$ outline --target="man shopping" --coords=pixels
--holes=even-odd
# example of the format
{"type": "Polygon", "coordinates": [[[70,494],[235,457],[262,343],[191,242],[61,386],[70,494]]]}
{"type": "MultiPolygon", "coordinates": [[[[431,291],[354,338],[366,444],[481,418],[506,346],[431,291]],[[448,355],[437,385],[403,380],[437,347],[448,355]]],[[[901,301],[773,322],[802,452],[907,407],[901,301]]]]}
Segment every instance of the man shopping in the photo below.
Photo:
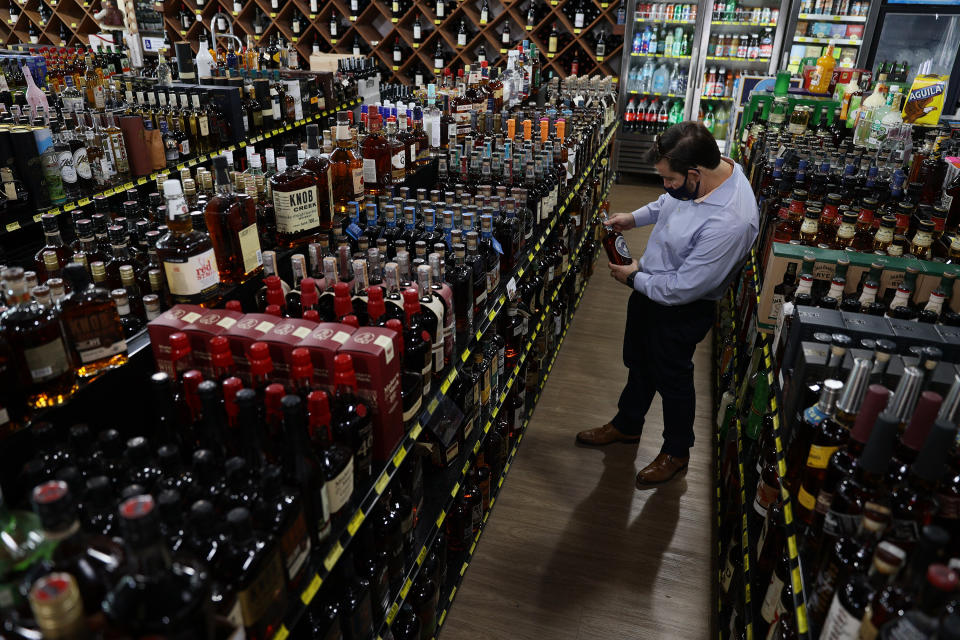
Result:
{"type": "Polygon", "coordinates": [[[623,266],[610,264],[611,276],[633,289],[629,299],[622,355],[629,374],[618,403],[618,412],[609,424],[577,433],[577,443],[594,446],[639,441],[646,414],[656,393],[661,395],[664,423],[662,452],[636,476],[637,489],[654,487],[671,480],[686,469],[694,439],[693,425],[696,399],[692,358],[697,344],[706,336],[715,320],[715,306],[742,265],[758,233],[758,212],[754,194],[739,164],[721,156],[713,135],[699,122],[681,122],[659,134],[648,156],[662,180],[667,194],[631,213],[619,213],[609,218],[608,225],[619,231],[650,224],[655,224],[642,259],[623,266]]]}

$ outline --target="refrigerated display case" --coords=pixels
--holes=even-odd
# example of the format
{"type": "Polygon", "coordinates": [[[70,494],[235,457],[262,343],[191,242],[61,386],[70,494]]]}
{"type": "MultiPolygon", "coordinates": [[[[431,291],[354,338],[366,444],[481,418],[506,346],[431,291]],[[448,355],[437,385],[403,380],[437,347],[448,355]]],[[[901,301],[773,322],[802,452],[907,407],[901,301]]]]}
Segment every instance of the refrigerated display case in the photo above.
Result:
{"type": "Polygon", "coordinates": [[[801,0],[793,3],[787,31],[791,35],[789,43],[784,48],[779,68],[788,70],[794,74],[799,74],[804,65],[814,65],[829,43],[834,45],[834,54],[839,68],[861,68],[865,64],[869,34],[876,22],[881,4],[880,0],[801,0]]]}
{"type": "Polygon", "coordinates": [[[949,76],[943,112],[944,116],[960,115],[960,83],[956,80],[960,75],[960,0],[952,4],[931,4],[913,1],[885,2],[880,6],[876,23],[865,35],[870,44],[862,65],[874,70],[875,78],[883,67],[889,77],[893,75],[893,81],[908,90],[917,74],[939,74],[949,76]]]}
{"type": "Polygon", "coordinates": [[[770,73],[783,39],[783,21],[778,16],[786,14],[789,0],[718,1],[712,5],[649,3],[631,1],[628,6],[628,16],[621,67],[620,111],[624,120],[615,153],[619,173],[654,173],[654,168],[643,160],[658,132],[675,122],[701,117],[713,131],[725,154],[732,127],[731,106],[737,80],[743,74],[770,73]]]}

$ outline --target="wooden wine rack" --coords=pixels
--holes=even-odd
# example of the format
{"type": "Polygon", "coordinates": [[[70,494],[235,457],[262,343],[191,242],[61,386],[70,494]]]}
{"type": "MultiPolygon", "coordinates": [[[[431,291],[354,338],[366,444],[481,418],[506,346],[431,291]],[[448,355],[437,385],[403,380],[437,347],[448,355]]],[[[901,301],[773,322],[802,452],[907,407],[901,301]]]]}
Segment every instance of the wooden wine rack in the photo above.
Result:
{"type": "MultiPolygon", "coordinates": [[[[444,20],[436,19],[434,0],[419,0],[403,4],[404,12],[394,22],[389,1],[372,0],[363,7],[355,21],[350,21],[349,0],[324,0],[318,3],[319,12],[311,14],[309,0],[279,0],[277,9],[271,8],[271,0],[243,0],[241,12],[233,13],[233,0],[206,0],[200,9],[194,0],[163,0],[156,8],[162,9],[169,42],[189,41],[196,51],[200,36],[218,12],[226,14],[233,23],[233,34],[245,42],[250,34],[258,45],[265,45],[276,35],[293,44],[304,59],[308,59],[315,41],[321,51],[351,55],[355,36],[359,39],[362,53],[374,56],[392,74],[391,81],[412,84],[418,67],[427,79],[434,74],[434,54],[439,40],[443,49],[446,67],[457,68],[476,62],[481,45],[485,46],[487,59],[492,66],[504,66],[506,57],[500,41],[506,20],[510,23],[511,46],[528,37],[540,51],[544,80],[552,74],[566,79],[574,54],[578,58],[580,75],[595,73],[617,76],[623,47],[624,25],[616,25],[617,0],[583,0],[596,15],[583,29],[573,29],[573,12],[579,0],[489,0],[489,23],[480,25],[480,0],[449,2],[444,20]],[[537,25],[527,31],[526,17],[530,2],[536,2],[540,16],[537,25]],[[178,14],[182,5],[197,18],[189,29],[183,31],[178,14]],[[607,32],[606,55],[598,59],[595,50],[596,39],[602,29],[607,32]],[[555,23],[559,32],[557,54],[547,55],[549,34],[555,23]],[[330,12],[336,11],[340,24],[340,35],[335,40],[329,36],[330,12]],[[290,22],[295,8],[302,17],[302,34],[295,38],[290,22]],[[258,7],[267,21],[260,36],[255,36],[254,21],[258,7]],[[457,47],[457,32],[462,19],[468,34],[467,46],[457,47]],[[413,38],[413,23],[419,14],[423,39],[418,47],[413,38]],[[393,42],[398,41],[404,57],[400,64],[393,63],[393,42]]],[[[60,45],[59,26],[63,22],[72,35],[67,45],[87,44],[87,34],[97,29],[93,16],[100,8],[100,0],[59,0],[50,7],[54,16],[40,29],[38,5],[46,0],[26,0],[16,24],[10,24],[8,10],[0,7],[0,39],[5,43],[28,42],[28,22],[33,22],[41,33],[39,46],[60,45]]]]}

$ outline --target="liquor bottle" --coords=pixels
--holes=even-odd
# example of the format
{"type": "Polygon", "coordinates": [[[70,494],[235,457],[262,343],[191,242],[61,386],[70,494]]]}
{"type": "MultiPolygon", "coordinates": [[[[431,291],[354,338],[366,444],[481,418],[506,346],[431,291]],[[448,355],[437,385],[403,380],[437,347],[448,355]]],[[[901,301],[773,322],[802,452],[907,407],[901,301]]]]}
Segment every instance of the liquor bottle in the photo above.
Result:
{"type": "Polygon", "coordinates": [[[926,581],[912,606],[908,607],[903,615],[892,620],[881,628],[879,636],[883,640],[907,636],[918,637],[934,637],[940,627],[940,620],[947,604],[960,581],[957,574],[945,564],[931,564],[926,571],[926,581]]]}
{"type": "Polygon", "coordinates": [[[171,559],[161,532],[155,502],[149,494],[127,498],[119,507],[120,525],[127,551],[127,561],[120,572],[121,576],[103,600],[102,609],[109,624],[119,633],[131,636],[181,634],[210,639],[214,637],[212,617],[207,615],[209,592],[208,573],[200,564],[194,564],[182,557],[171,559]]]}
{"type": "Polygon", "coordinates": [[[319,180],[314,172],[298,167],[298,145],[284,145],[284,157],[287,167],[284,172],[273,175],[269,180],[273,196],[274,215],[276,220],[277,236],[276,245],[287,249],[305,245],[315,241],[321,229],[319,180]]]}
{"type": "Polygon", "coordinates": [[[367,135],[360,144],[363,161],[363,182],[364,192],[369,198],[388,194],[392,180],[392,149],[386,137],[382,134],[383,120],[376,105],[369,105],[367,119],[367,135]]]}
{"type": "Polygon", "coordinates": [[[370,410],[367,404],[357,396],[357,382],[351,357],[347,354],[339,354],[335,357],[333,378],[334,390],[331,425],[335,441],[349,447],[354,457],[355,486],[361,488],[368,486],[372,476],[372,427],[370,410]]]}
{"type": "Polygon", "coordinates": [[[3,276],[7,308],[0,317],[0,323],[3,327],[20,383],[25,391],[27,405],[32,408],[41,408],[63,404],[77,389],[73,361],[67,348],[58,313],[53,308],[46,308],[31,298],[23,269],[18,267],[4,269],[3,276]]]}
{"type": "Polygon", "coordinates": [[[836,402],[840,395],[843,385],[839,380],[825,379],[822,384],[819,399],[817,404],[802,411],[799,421],[794,427],[794,435],[787,452],[787,473],[782,482],[789,488],[799,492],[798,483],[809,453],[817,428],[834,413],[836,402]]]}
{"type": "Polygon", "coordinates": [[[73,263],[66,267],[64,274],[72,290],[59,304],[60,316],[73,361],[77,363],[77,374],[83,379],[93,377],[104,371],[121,366],[127,362],[127,345],[116,305],[107,290],[93,285],[84,265],[73,263]]]}
{"type": "Polygon", "coordinates": [[[626,265],[631,263],[632,259],[626,241],[621,232],[614,230],[604,223],[605,234],[603,240],[603,244],[610,262],[617,265],[626,265]]]}
{"type": "Polygon", "coordinates": [[[424,399],[428,398],[430,394],[433,364],[433,338],[423,323],[421,312],[420,297],[417,288],[409,288],[403,291],[403,306],[405,314],[404,333],[404,343],[405,361],[408,369],[415,371],[419,370],[422,377],[423,395],[424,399]]]}
{"type": "Polygon", "coordinates": [[[421,264],[417,268],[417,286],[419,290],[420,317],[424,327],[431,337],[432,366],[433,378],[439,379],[445,367],[444,361],[445,305],[438,295],[434,295],[432,288],[432,272],[430,266],[421,264]]]}
{"type": "Polygon", "coordinates": [[[184,199],[181,185],[178,180],[165,180],[164,185],[164,195],[166,199],[168,232],[157,243],[157,254],[163,265],[171,304],[184,303],[188,304],[213,305],[219,297],[220,281],[213,246],[207,234],[193,230],[192,222],[184,199]]]}
{"type": "Polygon", "coordinates": [[[361,201],[364,191],[364,166],[363,159],[355,154],[349,122],[349,112],[343,111],[337,113],[336,137],[337,147],[330,155],[329,181],[331,192],[333,228],[338,229],[342,228],[344,219],[352,213],[353,207],[348,203],[361,201]]]}
{"type": "Polygon", "coordinates": [[[217,265],[221,281],[230,284],[237,284],[245,281],[262,270],[263,262],[257,224],[256,201],[245,194],[235,194],[227,170],[227,159],[221,155],[213,159],[216,173],[217,194],[207,203],[204,213],[207,228],[217,261],[217,265]]]}
{"type": "Polygon", "coordinates": [[[303,400],[299,396],[290,394],[283,397],[281,403],[283,418],[283,436],[282,466],[287,484],[297,488],[303,501],[304,512],[311,539],[311,544],[314,549],[322,549],[330,533],[329,513],[325,503],[325,475],[322,463],[309,443],[309,436],[303,400]]]}

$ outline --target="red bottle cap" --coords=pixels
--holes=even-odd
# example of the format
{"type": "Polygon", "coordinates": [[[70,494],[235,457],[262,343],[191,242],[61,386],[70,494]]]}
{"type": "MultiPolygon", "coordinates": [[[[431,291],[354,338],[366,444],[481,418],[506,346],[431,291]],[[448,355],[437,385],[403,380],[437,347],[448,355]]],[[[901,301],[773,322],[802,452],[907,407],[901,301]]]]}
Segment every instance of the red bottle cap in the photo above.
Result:
{"type": "Polygon", "coordinates": [[[226,302],[225,307],[227,310],[239,312],[243,312],[242,306],[239,300],[231,300],[226,302]]]}
{"type": "Polygon", "coordinates": [[[318,295],[316,286],[316,282],[313,278],[307,277],[300,282],[301,298],[301,303],[303,308],[311,307],[318,303],[318,295]]]}
{"type": "Polygon", "coordinates": [[[236,402],[236,395],[244,387],[241,379],[237,377],[229,377],[223,381],[222,385],[224,400],[225,411],[228,417],[232,420],[236,418],[239,412],[236,402]]]}
{"type": "Polygon", "coordinates": [[[264,393],[264,401],[266,412],[268,416],[277,417],[281,416],[281,400],[286,395],[286,391],[283,385],[278,383],[273,383],[266,387],[264,393]]]}
{"type": "Polygon", "coordinates": [[[248,347],[248,359],[250,367],[250,372],[252,376],[263,376],[269,374],[274,368],[267,343],[255,342],[248,347]]]}
{"type": "Polygon", "coordinates": [[[309,378],[309,380],[312,384],[313,372],[313,367],[309,350],[305,348],[296,348],[291,353],[291,379],[309,378]]]}
{"type": "Polygon", "coordinates": [[[270,304],[265,307],[264,314],[271,315],[277,317],[282,317],[282,310],[280,305],[274,304],[270,304]]]}
{"type": "Polygon", "coordinates": [[[348,284],[343,282],[339,282],[334,285],[334,314],[336,318],[341,318],[353,312],[352,303],[350,297],[350,289],[348,284]]]}
{"type": "Polygon", "coordinates": [[[319,313],[315,310],[311,309],[303,312],[302,319],[310,321],[320,323],[320,318],[319,313]]]}
{"type": "Polygon", "coordinates": [[[378,286],[371,286],[367,288],[367,309],[369,317],[369,322],[372,326],[385,312],[385,306],[383,296],[383,289],[378,286]]]}
{"type": "Polygon", "coordinates": [[[277,275],[266,276],[264,280],[266,287],[266,299],[269,305],[275,304],[282,307],[285,301],[280,279],[277,275]]]}
{"type": "Polygon", "coordinates": [[[402,293],[404,304],[404,309],[408,317],[412,314],[420,313],[419,291],[414,287],[410,287],[406,289],[402,293]]]}
{"type": "Polygon", "coordinates": [[[354,314],[349,314],[341,317],[341,322],[356,329],[360,326],[358,318],[354,314]]]}
{"type": "Polygon", "coordinates": [[[234,361],[229,341],[226,337],[220,336],[215,336],[208,341],[212,366],[224,369],[232,368],[234,365],[234,361]]]}
{"type": "Polygon", "coordinates": [[[349,386],[355,390],[357,385],[356,379],[351,356],[347,354],[336,354],[334,362],[334,385],[344,385],[349,386]]]}
{"type": "Polygon", "coordinates": [[[328,395],[325,391],[319,390],[310,392],[307,396],[307,404],[309,419],[309,426],[312,432],[319,429],[326,429],[330,422],[331,416],[330,412],[328,395]]]}
{"type": "Polygon", "coordinates": [[[910,422],[902,436],[902,444],[919,452],[932,427],[943,400],[942,396],[932,391],[923,391],[920,396],[910,422]]]}
{"type": "MultiPolygon", "coordinates": [[[[397,318],[392,318],[386,322],[386,328],[391,329],[399,335],[402,335],[403,329],[402,323],[397,318]]],[[[398,344],[399,355],[402,360],[404,353],[403,351],[404,345],[403,340],[395,340],[395,344],[398,344]]]]}
{"type": "Polygon", "coordinates": [[[175,332],[169,336],[170,357],[172,361],[176,361],[191,354],[191,348],[188,336],[183,332],[175,332]]]}
{"type": "Polygon", "coordinates": [[[879,384],[869,386],[858,413],[853,427],[851,431],[851,439],[863,444],[867,442],[880,413],[887,405],[891,391],[879,384]]]}
{"type": "Polygon", "coordinates": [[[191,370],[184,373],[182,377],[182,381],[184,390],[184,399],[194,419],[198,418],[201,408],[201,402],[197,390],[198,386],[203,380],[202,373],[198,370],[191,370]]]}
{"type": "Polygon", "coordinates": [[[937,589],[948,593],[956,590],[959,582],[957,573],[944,564],[932,564],[928,567],[927,574],[927,581],[937,589]]]}

